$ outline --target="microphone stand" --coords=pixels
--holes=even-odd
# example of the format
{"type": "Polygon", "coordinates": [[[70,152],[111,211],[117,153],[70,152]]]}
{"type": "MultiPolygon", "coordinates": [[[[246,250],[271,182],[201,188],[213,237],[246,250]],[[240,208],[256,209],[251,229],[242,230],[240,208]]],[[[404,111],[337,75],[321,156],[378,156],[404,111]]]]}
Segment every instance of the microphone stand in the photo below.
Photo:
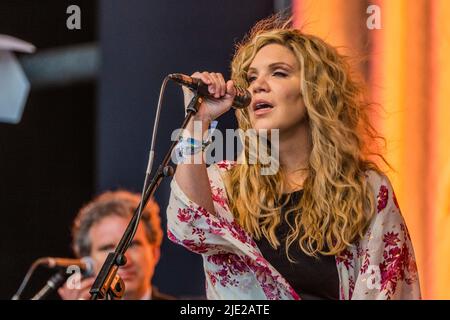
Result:
{"type": "MultiPolygon", "coordinates": [[[[135,212],[114,252],[110,252],[107,257],[93,285],[90,290],[91,300],[104,299],[108,297],[119,299],[123,296],[125,289],[123,281],[117,273],[118,269],[126,263],[125,253],[139,223],[139,219],[141,212],[160,184],[163,178],[174,174],[174,169],[169,164],[172,153],[178,142],[178,137],[171,145],[162,162],[149,183],[147,183],[150,173],[146,173],[146,178],[144,184],[142,200],[135,212]]],[[[194,91],[195,94],[186,109],[186,115],[182,125],[181,129],[185,129],[187,125],[195,113],[197,113],[200,102],[200,96],[198,91],[194,91]]],[[[183,130],[180,130],[179,136],[183,130]]]]}
{"type": "Polygon", "coordinates": [[[64,283],[65,279],[64,272],[60,272],[56,273],[48,280],[46,284],[38,293],[33,296],[31,300],[42,300],[46,298],[50,293],[57,289],[64,283]]]}

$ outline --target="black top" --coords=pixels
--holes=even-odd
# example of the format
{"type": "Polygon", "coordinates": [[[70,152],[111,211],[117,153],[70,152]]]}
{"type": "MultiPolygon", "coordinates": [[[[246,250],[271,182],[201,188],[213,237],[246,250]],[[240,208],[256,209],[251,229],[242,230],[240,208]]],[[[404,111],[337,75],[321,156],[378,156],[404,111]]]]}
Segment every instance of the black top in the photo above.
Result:
{"type": "MultiPolygon", "coordinates": [[[[292,193],[290,201],[282,210],[282,215],[280,223],[276,229],[276,235],[281,245],[275,250],[264,237],[256,242],[263,256],[284,277],[301,298],[306,300],[339,299],[339,278],[334,256],[328,256],[318,255],[317,258],[308,256],[299,248],[298,243],[292,243],[289,249],[290,258],[295,261],[291,263],[285,254],[286,239],[290,229],[289,225],[285,222],[285,214],[288,208],[292,207],[294,203],[298,203],[303,195],[303,190],[292,193]]],[[[294,214],[289,214],[289,222],[294,226],[294,214]]]]}

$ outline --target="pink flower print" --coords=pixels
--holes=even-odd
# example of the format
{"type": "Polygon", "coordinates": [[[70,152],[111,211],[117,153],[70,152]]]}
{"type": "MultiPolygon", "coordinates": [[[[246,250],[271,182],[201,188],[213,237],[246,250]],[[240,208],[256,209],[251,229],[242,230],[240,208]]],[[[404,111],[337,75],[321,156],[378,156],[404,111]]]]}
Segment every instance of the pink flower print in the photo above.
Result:
{"type": "Polygon", "coordinates": [[[197,211],[202,215],[206,217],[209,217],[209,213],[208,212],[205,208],[201,207],[198,207],[197,211]]]}
{"type": "Polygon", "coordinates": [[[179,221],[186,223],[190,221],[192,217],[189,209],[183,209],[179,208],[178,211],[177,217],[179,221]]]}
{"type": "Polygon", "coordinates": [[[364,255],[365,251],[362,248],[360,244],[360,242],[358,239],[354,244],[356,248],[357,259],[358,258],[359,258],[364,255]]]}
{"type": "Polygon", "coordinates": [[[244,272],[248,269],[247,266],[243,260],[241,259],[236,255],[234,254],[224,253],[222,254],[216,254],[212,255],[207,258],[209,262],[213,263],[219,266],[225,267],[230,270],[230,272],[234,274],[238,274],[244,272]]]}
{"type": "Polygon", "coordinates": [[[223,236],[225,234],[221,229],[215,228],[211,228],[208,230],[210,234],[216,235],[219,236],[223,236]]]}
{"type": "Polygon", "coordinates": [[[370,256],[369,251],[367,248],[365,251],[364,260],[363,264],[361,268],[361,272],[363,273],[367,272],[368,268],[370,264],[370,256]]]}
{"type": "Polygon", "coordinates": [[[236,277],[243,273],[247,272],[248,268],[244,261],[238,256],[234,254],[228,253],[222,253],[218,254],[215,254],[208,257],[207,260],[211,263],[216,265],[221,268],[214,274],[209,275],[212,282],[214,277],[215,278],[213,283],[215,284],[217,280],[223,286],[238,286],[239,282],[236,277]]]}
{"type": "Polygon", "coordinates": [[[186,239],[182,241],[182,243],[183,245],[190,250],[197,253],[205,253],[208,251],[208,247],[204,243],[196,244],[194,240],[190,240],[186,239]]]}
{"type": "Polygon", "coordinates": [[[398,237],[399,234],[397,233],[391,232],[387,232],[383,237],[383,242],[385,243],[385,247],[392,246],[396,246],[397,244],[400,240],[398,237]]]}
{"type": "Polygon", "coordinates": [[[224,190],[220,188],[214,188],[213,186],[212,193],[212,197],[213,201],[226,210],[227,210],[227,201],[224,192],[224,190]]]}
{"type": "Polygon", "coordinates": [[[248,242],[250,237],[249,237],[244,229],[235,221],[234,220],[231,224],[230,232],[231,231],[233,235],[233,237],[237,239],[243,243],[247,243],[248,242]]]}
{"type": "Polygon", "coordinates": [[[192,234],[193,234],[197,235],[199,242],[203,243],[206,240],[205,231],[199,228],[193,228],[192,230],[192,234]]]}
{"type": "Polygon", "coordinates": [[[170,240],[175,243],[179,243],[179,241],[175,236],[170,230],[167,230],[167,235],[169,239],[170,240]]]}
{"type": "Polygon", "coordinates": [[[232,167],[232,163],[228,162],[230,161],[225,160],[224,161],[218,162],[217,165],[219,169],[223,169],[228,170],[232,167]]]}
{"type": "Polygon", "coordinates": [[[258,282],[263,283],[265,283],[276,280],[277,276],[273,276],[271,272],[271,271],[267,265],[267,261],[265,259],[261,258],[260,260],[258,257],[256,261],[252,261],[249,257],[246,257],[247,263],[251,270],[253,270],[257,278],[258,282]]]}
{"type": "Polygon", "coordinates": [[[291,286],[289,289],[289,293],[290,293],[294,300],[300,300],[300,297],[291,286]]]}
{"type": "Polygon", "coordinates": [[[388,190],[386,186],[382,185],[380,188],[378,196],[378,205],[377,207],[378,213],[382,210],[387,206],[388,198],[388,190]]]}
{"type": "Polygon", "coordinates": [[[349,297],[351,298],[353,294],[355,286],[355,280],[350,275],[349,280],[349,297]]]}
{"type": "Polygon", "coordinates": [[[395,291],[398,278],[398,270],[391,264],[386,266],[383,262],[381,265],[380,263],[381,281],[381,289],[383,290],[387,290],[388,294],[393,294],[395,291]]]}
{"type": "Polygon", "coordinates": [[[349,270],[349,268],[353,268],[353,253],[346,249],[339,255],[336,258],[337,263],[343,263],[347,270],[349,270]]]}
{"type": "Polygon", "coordinates": [[[208,272],[208,275],[213,286],[215,286],[217,281],[217,277],[215,276],[210,272],[208,272]]]}
{"type": "Polygon", "coordinates": [[[389,194],[388,189],[386,186],[382,186],[381,185],[380,190],[378,193],[378,203],[377,210],[378,208],[378,213],[385,208],[386,208],[387,203],[389,198],[389,194]]]}
{"type": "Polygon", "coordinates": [[[406,283],[412,283],[416,276],[416,272],[414,272],[415,267],[415,262],[406,244],[405,244],[400,248],[397,244],[397,234],[389,233],[389,243],[393,244],[391,249],[387,251],[385,250],[383,255],[384,259],[379,265],[381,274],[381,286],[382,290],[386,290],[388,298],[395,292],[398,280],[399,281],[405,280],[406,283]],[[407,279],[405,271],[411,269],[413,271],[407,279]]]}

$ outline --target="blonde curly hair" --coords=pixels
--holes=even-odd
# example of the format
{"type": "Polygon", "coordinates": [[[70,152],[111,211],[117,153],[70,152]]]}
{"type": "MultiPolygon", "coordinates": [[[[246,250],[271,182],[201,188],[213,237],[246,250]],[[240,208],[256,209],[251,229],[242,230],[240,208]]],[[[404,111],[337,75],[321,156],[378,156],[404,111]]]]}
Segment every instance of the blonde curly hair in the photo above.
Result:
{"type": "MultiPolygon", "coordinates": [[[[309,123],[312,146],[307,170],[308,174],[303,186],[303,195],[299,203],[287,211],[286,220],[289,224],[288,216],[294,215],[286,243],[286,253],[289,259],[289,247],[295,242],[308,255],[315,256],[319,253],[325,255],[338,255],[348,246],[363,235],[375,211],[375,198],[366,178],[366,170],[382,171],[371,156],[378,156],[387,164],[377,147],[370,149],[381,138],[370,123],[367,114],[367,108],[371,105],[366,102],[363,87],[352,72],[348,58],[338,53],[336,49],[314,35],[305,34],[291,27],[291,21],[275,16],[258,23],[237,47],[232,63],[232,78],[237,85],[245,88],[249,86],[247,79],[247,71],[255,56],[261,48],[269,44],[280,44],[291,50],[297,59],[301,68],[301,89],[309,123]]],[[[226,174],[225,181],[231,210],[244,229],[257,239],[265,237],[275,249],[280,245],[280,239],[276,238],[275,229],[280,222],[282,206],[290,202],[290,196],[283,197],[283,187],[286,182],[282,166],[275,175],[260,175],[261,165],[244,162],[235,166],[226,174]]],[[[239,109],[236,114],[240,128],[244,131],[252,128],[248,109],[239,109]]],[[[248,144],[243,143],[246,156],[250,152],[248,144]]]]}

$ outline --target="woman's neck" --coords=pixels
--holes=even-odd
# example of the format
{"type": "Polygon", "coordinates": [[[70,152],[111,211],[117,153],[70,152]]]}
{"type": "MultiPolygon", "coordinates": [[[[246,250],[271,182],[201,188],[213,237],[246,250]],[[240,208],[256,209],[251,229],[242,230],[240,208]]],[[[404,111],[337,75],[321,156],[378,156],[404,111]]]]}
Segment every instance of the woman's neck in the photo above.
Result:
{"type": "Polygon", "coordinates": [[[279,155],[281,167],[282,167],[286,178],[286,185],[283,191],[285,193],[292,192],[303,188],[303,184],[308,174],[308,168],[309,158],[312,148],[312,143],[309,134],[309,126],[307,122],[304,126],[300,126],[294,131],[280,133],[279,155]]]}

